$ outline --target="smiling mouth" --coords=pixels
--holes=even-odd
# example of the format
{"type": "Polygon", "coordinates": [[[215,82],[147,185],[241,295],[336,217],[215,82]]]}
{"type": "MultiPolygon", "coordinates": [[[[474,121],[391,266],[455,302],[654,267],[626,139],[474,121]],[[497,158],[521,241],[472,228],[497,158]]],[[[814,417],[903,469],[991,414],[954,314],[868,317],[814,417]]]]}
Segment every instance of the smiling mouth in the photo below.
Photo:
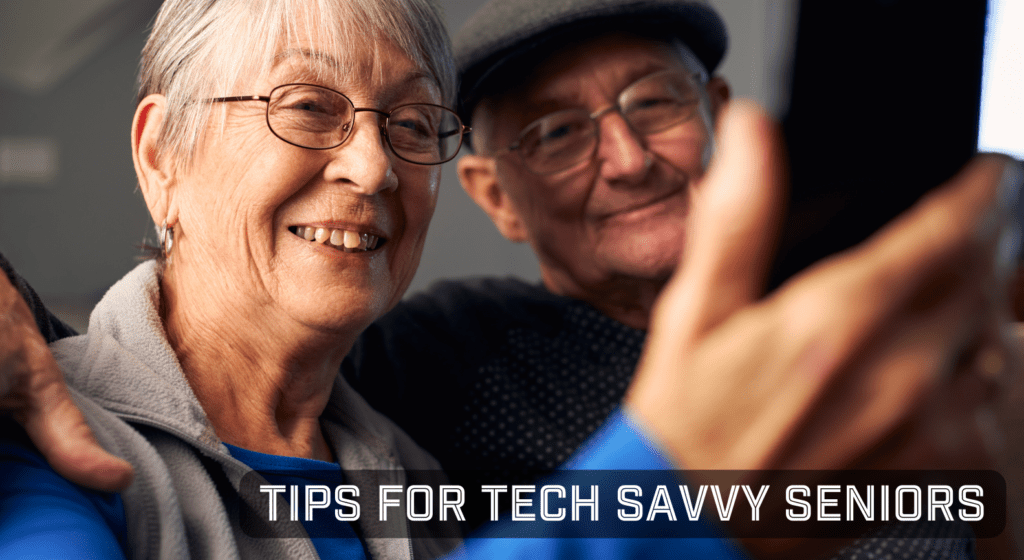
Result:
{"type": "Polygon", "coordinates": [[[356,253],[373,251],[383,246],[387,241],[386,239],[369,233],[360,233],[355,231],[311,226],[292,226],[287,229],[298,237],[312,243],[320,244],[349,253],[356,253]]]}
{"type": "Polygon", "coordinates": [[[607,220],[624,217],[648,209],[666,201],[678,195],[684,189],[677,189],[638,204],[619,209],[601,216],[601,220],[607,220]]]}

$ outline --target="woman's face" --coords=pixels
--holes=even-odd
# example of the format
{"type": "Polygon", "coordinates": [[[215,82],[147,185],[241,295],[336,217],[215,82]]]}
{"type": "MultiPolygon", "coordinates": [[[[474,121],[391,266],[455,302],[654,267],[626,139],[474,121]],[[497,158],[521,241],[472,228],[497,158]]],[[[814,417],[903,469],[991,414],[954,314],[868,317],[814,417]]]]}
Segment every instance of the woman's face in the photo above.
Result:
{"type": "MultiPolygon", "coordinates": [[[[384,117],[371,112],[357,112],[353,132],[341,146],[327,150],[311,150],[291,145],[274,136],[265,119],[267,104],[258,100],[215,104],[208,129],[199,144],[192,166],[172,185],[171,208],[177,211],[175,244],[167,274],[185,274],[202,283],[209,312],[254,314],[271,322],[292,321],[319,329],[360,331],[397,302],[414,275],[437,198],[440,168],[401,161],[387,146],[379,124],[384,117]],[[332,232],[335,241],[352,246],[357,236],[377,236],[376,248],[345,251],[329,242],[332,232]],[[327,241],[307,240],[303,232],[324,228],[327,241]],[[227,111],[222,125],[218,110],[227,111]]],[[[331,53],[322,51],[315,41],[304,41],[283,47],[269,75],[223,95],[268,95],[275,86],[291,83],[313,83],[344,93],[358,107],[387,111],[409,102],[442,103],[436,82],[391,43],[356,46],[357,68],[340,68],[331,53]],[[317,78],[312,69],[316,61],[337,69],[329,79],[317,78]]]]}

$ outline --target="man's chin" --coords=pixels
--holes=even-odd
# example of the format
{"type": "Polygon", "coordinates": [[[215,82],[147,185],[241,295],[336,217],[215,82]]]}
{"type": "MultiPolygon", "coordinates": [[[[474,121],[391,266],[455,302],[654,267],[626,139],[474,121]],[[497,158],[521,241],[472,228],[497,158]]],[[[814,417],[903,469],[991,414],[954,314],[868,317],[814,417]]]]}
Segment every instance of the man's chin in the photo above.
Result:
{"type": "Polygon", "coordinates": [[[662,281],[671,276],[680,261],[683,248],[684,234],[659,238],[635,237],[623,243],[610,244],[602,248],[600,256],[610,270],[616,271],[619,275],[644,280],[662,281]]]}

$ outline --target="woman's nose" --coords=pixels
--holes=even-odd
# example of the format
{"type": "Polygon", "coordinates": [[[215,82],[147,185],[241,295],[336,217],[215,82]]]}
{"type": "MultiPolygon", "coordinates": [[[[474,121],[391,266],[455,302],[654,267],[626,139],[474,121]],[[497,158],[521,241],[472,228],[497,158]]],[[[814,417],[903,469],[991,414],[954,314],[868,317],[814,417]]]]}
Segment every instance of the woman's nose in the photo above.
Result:
{"type": "Polygon", "coordinates": [[[355,193],[369,195],[384,191],[393,190],[398,187],[398,180],[394,170],[394,155],[387,143],[381,123],[382,117],[373,112],[356,113],[353,131],[342,145],[331,150],[334,156],[325,169],[325,178],[329,181],[342,183],[355,193]]]}
{"type": "Polygon", "coordinates": [[[646,176],[653,160],[648,151],[644,138],[634,131],[622,115],[617,111],[610,111],[599,119],[599,143],[597,157],[599,161],[601,175],[610,182],[625,183],[638,183],[646,176]]]}

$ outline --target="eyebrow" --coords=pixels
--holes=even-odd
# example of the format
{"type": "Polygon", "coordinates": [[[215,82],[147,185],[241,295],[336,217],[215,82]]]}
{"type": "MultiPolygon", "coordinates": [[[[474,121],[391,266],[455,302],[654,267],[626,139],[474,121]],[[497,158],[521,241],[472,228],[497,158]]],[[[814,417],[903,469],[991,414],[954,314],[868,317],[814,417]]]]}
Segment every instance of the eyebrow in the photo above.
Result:
{"type": "Polygon", "coordinates": [[[337,70],[341,70],[341,66],[337,59],[326,53],[309,49],[301,48],[289,48],[278,53],[275,57],[274,67],[282,61],[296,55],[300,55],[312,59],[323,61],[337,70]]]}
{"type": "MultiPolygon", "coordinates": [[[[534,99],[535,104],[539,106],[557,106],[582,104],[588,92],[582,87],[566,86],[534,99]]],[[[647,75],[669,68],[660,61],[649,61],[631,69],[623,75],[620,91],[614,94],[617,95],[625,88],[647,75]]]]}
{"type": "MultiPolygon", "coordinates": [[[[336,71],[340,73],[344,73],[341,63],[331,55],[324,52],[305,48],[291,48],[280,51],[275,57],[275,61],[273,67],[277,67],[280,63],[287,59],[297,55],[310,59],[321,61],[326,63],[336,71]]],[[[396,83],[397,86],[405,86],[421,80],[426,80],[432,84],[439,86],[432,75],[420,68],[417,68],[409,72],[396,83]]]]}

